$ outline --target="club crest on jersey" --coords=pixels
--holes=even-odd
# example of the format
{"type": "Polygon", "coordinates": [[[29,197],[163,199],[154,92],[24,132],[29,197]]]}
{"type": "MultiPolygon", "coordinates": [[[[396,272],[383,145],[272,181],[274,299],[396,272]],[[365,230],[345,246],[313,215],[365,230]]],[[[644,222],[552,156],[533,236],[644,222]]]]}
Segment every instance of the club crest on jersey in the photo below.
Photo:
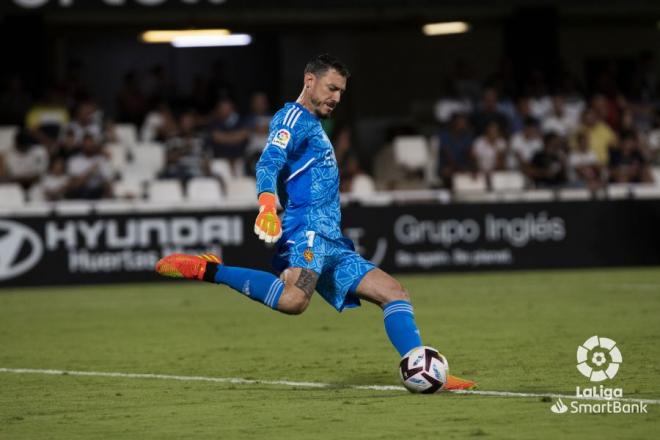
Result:
{"type": "Polygon", "coordinates": [[[276,132],[273,139],[271,143],[283,149],[285,149],[287,146],[291,138],[291,135],[289,131],[285,129],[281,129],[276,132]]]}
{"type": "Polygon", "coordinates": [[[308,248],[303,252],[303,256],[304,258],[307,262],[311,262],[313,260],[314,256],[313,251],[310,249],[312,248],[308,248]]]}

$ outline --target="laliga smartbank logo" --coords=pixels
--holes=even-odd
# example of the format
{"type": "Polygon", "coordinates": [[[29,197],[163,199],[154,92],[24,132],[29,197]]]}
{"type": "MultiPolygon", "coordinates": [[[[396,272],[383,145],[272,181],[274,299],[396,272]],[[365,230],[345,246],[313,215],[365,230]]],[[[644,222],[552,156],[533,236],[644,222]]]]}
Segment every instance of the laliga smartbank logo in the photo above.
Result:
{"type": "MultiPolygon", "coordinates": [[[[623,388],[609,388],[600,383],[598,387],[594,385],[590,387],[581,388],[580,386],[576,386],[576,399],[565,404],[560,397],[551,407],[552,412],[558,414],[570,413],[575,414],[632,414],[647,413],[647,404],[640,402],[630,403],[617,400],[623,398],[623,388]]],[[[577,370],[584,376],[594,383],[613,379],[617,374],[623,361],[622,355],[614,340],[604,337],[592,336],[577,348],[577,370]]]]}

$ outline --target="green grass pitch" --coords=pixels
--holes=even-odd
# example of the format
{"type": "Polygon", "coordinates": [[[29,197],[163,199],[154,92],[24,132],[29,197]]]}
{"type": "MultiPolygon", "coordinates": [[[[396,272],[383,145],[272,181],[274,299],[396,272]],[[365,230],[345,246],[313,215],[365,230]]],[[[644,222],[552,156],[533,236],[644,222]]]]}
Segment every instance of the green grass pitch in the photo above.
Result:
{"type": "MultiPolygon", "coordinates": [[[[552,414],[547,397],[511,398],[470,395],[412,395],[402,391],[358,390],[349,385],[397,384],[398,356],[385,337],[380,310],[371,304],[339,314],[316,296],[306,314],[294,317],[278,314],[222,287],[186,281],[135,285],[0,290],[0,367],[164,374],[337,383],[333,389],[315,389],[259,384],[248,385],[144,379],[0,373],[0,439],[166,439],[199,438],[227,439],[466,438],[595,438],[657,438],[660,428],[660,405],[650,405],[648,415],[602,415],[552,414]]],[[[478,380],[481,390],[574,394],[576,385],[590,385],[575,368],[575,348],[592,334],[615,339],[624,357],[618,376],[606,385],[624,388],[624,397],[660,400],[660,268],[599,270],[402,276],[398,278],[410,290],[424,341],[447,356],[453,373],[478,380]]]]}

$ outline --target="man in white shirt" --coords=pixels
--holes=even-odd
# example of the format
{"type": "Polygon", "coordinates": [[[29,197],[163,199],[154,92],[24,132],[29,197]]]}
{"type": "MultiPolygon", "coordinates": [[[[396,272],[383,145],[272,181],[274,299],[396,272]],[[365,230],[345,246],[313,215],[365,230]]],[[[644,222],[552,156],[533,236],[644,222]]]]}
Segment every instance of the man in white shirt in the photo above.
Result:
{"type": "Polygon", "coordinates": [[[79,199],[97,199],[111,197],[111,181],[113,177],[113,171],[108,157],[104,154],[92,135],[88,134],[84,136],[82,144],[82,151],[69,159],[67,165],[67,173],[71,176],[70,187],[68,193],[68,198],[79,199]]]}
{"type": "Polygon", "coordinates": [[[45,173],[48,168],[49,160],[47,150],[43,146],[35,144],[34,140],[26,132],[19,132],[15,138],[14,148],[7,153],[5,159],[6,174],[9,180],[21,184],[26,190],[41,177],[45,173]]]}

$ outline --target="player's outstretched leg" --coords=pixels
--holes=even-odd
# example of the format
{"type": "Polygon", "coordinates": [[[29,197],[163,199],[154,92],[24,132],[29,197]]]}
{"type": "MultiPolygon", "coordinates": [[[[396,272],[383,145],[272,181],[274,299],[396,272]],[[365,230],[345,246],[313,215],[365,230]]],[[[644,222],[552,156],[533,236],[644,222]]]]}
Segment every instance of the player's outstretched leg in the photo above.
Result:
{"type": "Polygon", "coordinates": [[[287,277],[284,282],[271,273],[247,268],[226,266],[219,257],[211,254],[206,254],[198,256],[183,254],[171,254],[161,259],[156,266],[156,272],[164,276],[197,280],[226,285],[244,295],[273,309],[289,314],[298,314],[303,312],[309,303],[310,297],[315,285],[315,278],[311,280],[309,276],[304,276],[300,269],[289,270],[284,273],[293,273],[293,277],[287,277]]]}
{"type": "MultiPolygon", "coordinates": [[[[413,310],[408,292],[392,277],[380,269],[374,269],[366,274],[356,289],[358,295],[362,298],[378,305],[383,309],[385,330],[391,342],[402,357],[412,349],[423,345],[415,320],[413,310]]],[[[475,382],[449,375],[444,390],[471,389],[477,386],[475,382]]]]}

